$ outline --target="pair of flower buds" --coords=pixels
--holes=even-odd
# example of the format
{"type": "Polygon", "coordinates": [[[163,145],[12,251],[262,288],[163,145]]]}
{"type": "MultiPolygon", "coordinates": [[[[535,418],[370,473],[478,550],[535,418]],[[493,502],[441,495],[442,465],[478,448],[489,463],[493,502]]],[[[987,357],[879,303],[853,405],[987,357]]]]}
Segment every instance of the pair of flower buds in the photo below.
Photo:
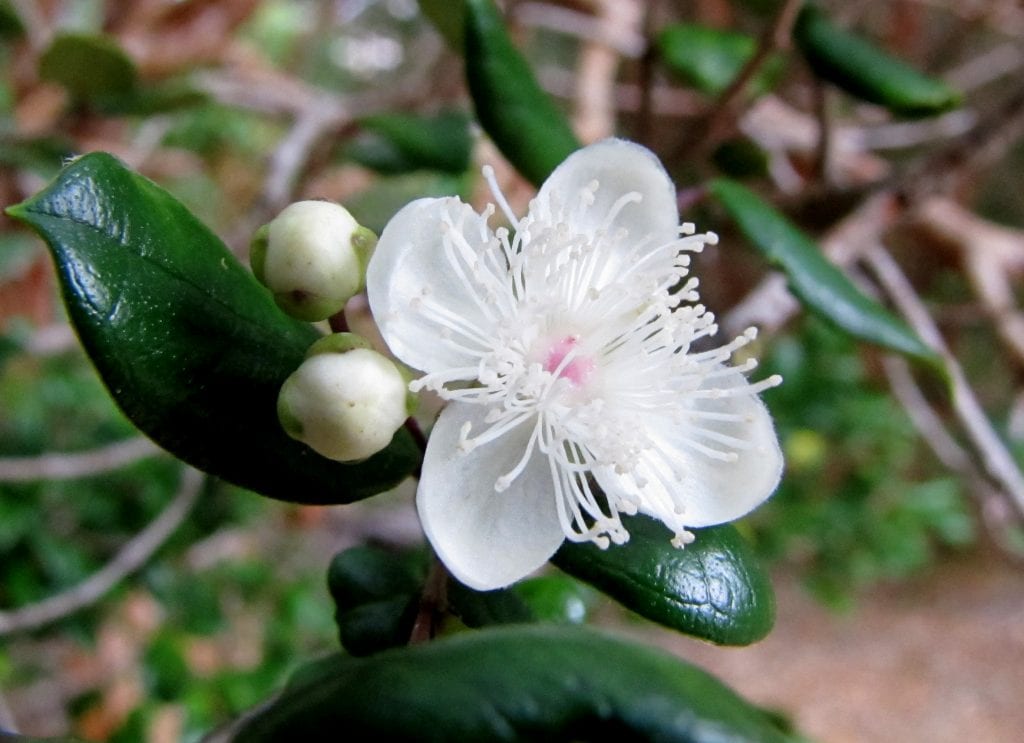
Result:
{"type": "MultiPolygon", "coordinates": [[[[311,346],[302,365],[283,383],[278,400],[278,415],[285,432],[324,456],[339,461],[359,461],[385,448],[412,411],[416,399],[407,392],[408,379],[393,361],[374,350],[366,339],[348,332],[326,335],[311,346]]],[[[330,201],[302,201],[291,204],[254,235],[250,250],[251,265],[258,280],[270,289],[278,306],[290,316],[310,322],[323,321],[342,312],[349,299],[364,289],[367,262],[377,240],[373,232],[359,225],[345,208],[330,201]]]]}

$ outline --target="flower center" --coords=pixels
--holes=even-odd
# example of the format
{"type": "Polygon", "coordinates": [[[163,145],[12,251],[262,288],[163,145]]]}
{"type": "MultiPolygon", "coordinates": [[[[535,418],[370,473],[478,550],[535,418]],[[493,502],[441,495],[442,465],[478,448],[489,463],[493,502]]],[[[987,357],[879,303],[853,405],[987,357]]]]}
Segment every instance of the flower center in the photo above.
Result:
{"type": "Polygon", "coordinates": [[[550,346],[546,354],[543,367],[546,372],[552,373],[571,382],[574,386],[579,387],[584,385],[594,370],[595,366],[594,360],[588,357],[579,355],[576,351],[579,341],[577,336],[566,336],[550,346]]]}

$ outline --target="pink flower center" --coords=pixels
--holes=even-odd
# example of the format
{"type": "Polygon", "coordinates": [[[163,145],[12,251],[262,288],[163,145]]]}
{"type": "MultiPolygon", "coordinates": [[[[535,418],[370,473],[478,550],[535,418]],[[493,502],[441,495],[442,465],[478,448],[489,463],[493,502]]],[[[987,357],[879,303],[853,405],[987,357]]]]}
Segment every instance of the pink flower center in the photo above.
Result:
{"type": "Polygon", "coordinates": [[[596,366],[592,358],[576,355],[564,364],[566,358],[578,344],[578,338],[574,336],[567,336],[550,346],[546,355],[544,363],[544,370],[550,373],[557,373],[560,377],[568,379],[575,387],[583,386],[596,366]]]}

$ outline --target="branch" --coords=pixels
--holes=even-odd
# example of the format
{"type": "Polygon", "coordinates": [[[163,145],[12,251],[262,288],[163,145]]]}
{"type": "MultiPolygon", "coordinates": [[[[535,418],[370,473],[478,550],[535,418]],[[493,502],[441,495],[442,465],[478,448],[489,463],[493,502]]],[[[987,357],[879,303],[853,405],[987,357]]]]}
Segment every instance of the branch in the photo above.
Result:
{"type": "Polygon", "coordinates": [[[205,476],[196,470],[185,467],[178,492],[157,518],[131,540],[101,569],[74,587],[42,601],[11,611],[0,611],[0,637],[20,632],[31,631],[66,617],[97,602],[122,580],[145,564],[183,522],[198,498],[205,476]]]}
{"type": "Polygon", "coordinates": [[[864,251],[864,259],[871,268],[885,292],[922,339],[943,357],[950,377],[954,411],[964,428],[968,438],[988,475],[999,484],[1020,516],[1024,517],[1024,476],[991,424],[973,391],[961,367],[947,346],[937,326],[911,284],[893,258],[878,245],[864,251]]]}
{"type": "Polygon", "coordinates": [[[695,141],[686,142],[676,151],[695,150],[702,150],[715,142],[721,131],[731,125],[735,117],[734,109],[750,83],[770,56],[775,52],[789,46],[792,29],[799,11],[803,5],[803,0],[786,0],[777,13],[772,23],[764,32],[754,53],[716,102],[707,117],[705,126],[695,141]]]}
{"type": "Polygon", "coordinates": [[[161,453],[161,449],[148,439],[140,436],[86,452],[45,454],[35,457],[16,457],[0,458],[0,482],[29,482],[41,480],[68,480],[99,474],[118,469],[139,460],[161,453]]]}

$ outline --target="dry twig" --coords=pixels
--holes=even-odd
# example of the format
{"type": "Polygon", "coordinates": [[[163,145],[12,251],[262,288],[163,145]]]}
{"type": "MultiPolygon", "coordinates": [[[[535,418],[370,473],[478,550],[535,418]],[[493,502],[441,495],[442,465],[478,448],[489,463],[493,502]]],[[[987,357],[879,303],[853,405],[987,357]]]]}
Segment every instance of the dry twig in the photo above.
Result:
{"type": "Polygon", "coordinates": [[[104,567],[76,586],[42,601],[11,611],[0,611],[0,636],[34,630],[68,616],[97,602],[122,580],[145,564],[183,522],[198,498],[204,478],[201,472],[185,467],[178,492],[156,519],[128,542],[104,567]]]}
{"type": "Polygon", "coordinates": [[[161,449],[148,439],[140,436],[88,451],[71,453],[49,453],[34,457],[14,457],[0,458],[0,482],[29,482],[43,480],[68,480],[100,474],[114,470],[148,457],[161,453],[161,449]]]}

